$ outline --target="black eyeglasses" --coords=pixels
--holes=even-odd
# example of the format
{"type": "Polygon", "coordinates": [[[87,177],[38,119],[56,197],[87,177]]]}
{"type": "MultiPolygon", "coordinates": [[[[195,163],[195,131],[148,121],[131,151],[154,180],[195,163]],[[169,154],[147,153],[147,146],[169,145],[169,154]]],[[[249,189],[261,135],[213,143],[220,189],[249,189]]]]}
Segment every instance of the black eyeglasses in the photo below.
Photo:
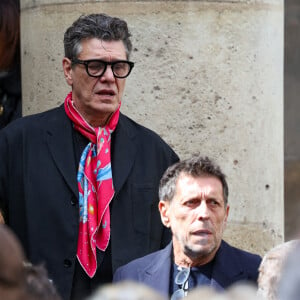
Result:
{"type": "Polygon", "coordinates": [[[184,297],[185,297],[187,290],[186,284],[187,284],[190,273],[190,268],[182,268],[178,273],[175,278],[175,283],[181,287],[173,293],[170,300],[178,300],[183,298],[184,297]]]}
{"type": "Polygon", "coordinates": [[[71,60],[73,65],[74,64],[81,64],[85,65],[86,71],[89,76],[94,77],[101,77],[105,72],[107,68],[107,65],[110,65],[115,78],[125,78],[129,75],[131,71],[134,66],[134,63],[129,61],[124,60],[120,60],[112,62],[108,62],[100,60],[93,59],[89,60],[80,60],[75,58],[71,60]]]}

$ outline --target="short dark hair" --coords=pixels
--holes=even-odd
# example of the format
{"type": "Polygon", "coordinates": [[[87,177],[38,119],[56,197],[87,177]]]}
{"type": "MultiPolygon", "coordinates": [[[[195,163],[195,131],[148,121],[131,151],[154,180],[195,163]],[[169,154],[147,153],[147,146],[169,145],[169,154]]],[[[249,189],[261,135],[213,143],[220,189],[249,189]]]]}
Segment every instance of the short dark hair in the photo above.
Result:
{"type": "Polygon", "coordinates": [[[168,201],[172,200],[175,194],[177,181],[181,174],[186,174],[196,178],[199,177],[212,176],[217,178],[221,181],[223,189],[223,194],[225,206],[227,205],[228,201],[228,196],[229,192],[225,174],[221,170],[219,166],[214,163],[211,159],[207,157],[203,157],[195,155],[190,158],[176,163],[168,168],[163,175],[160,181],[159,188],[159,199],[163,201],[168,201]]]}
{"type": "Polygon", "coordinates": [[[127,23],[123,20],[118,18],[109,16],[105,14],[91,14],[89,15],[83,15],[78,18],[66,31],[64,35],[64,43],[65,57],[72,59],[77,57],[81,50],[81,41],[84,40],[94,38],[107,41],[122,41],[125,47],[127,59],[129,59],[130,54],[132,50],[132,44],[130,40],[131,35],[128,29],[127,23]]]}

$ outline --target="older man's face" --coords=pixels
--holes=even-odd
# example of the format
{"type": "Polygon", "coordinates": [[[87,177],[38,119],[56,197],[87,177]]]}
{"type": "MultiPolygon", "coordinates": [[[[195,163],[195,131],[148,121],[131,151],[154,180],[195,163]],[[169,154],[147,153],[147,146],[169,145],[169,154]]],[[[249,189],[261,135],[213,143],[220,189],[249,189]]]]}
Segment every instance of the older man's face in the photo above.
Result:
{"type": "MultiPolygon", "coordinates": [[[[67,82],[72,88],[72,96],[75,106],[88,123],[94,127],[103,126],[111,115],[117,108],[121,100],[124,91],[126,79],[115,78],[112,71],[111,67],[108,66],[104,74],[100,78],[90,77],[87,73],[84,65],[80,64],[72,66],[71,61],[67,58],[63,58],[63,66],[65,75],[67,82]]],[[[81,41],[82,50],[77,59],[86,60],[97,59],[109,62],[127,59],[125,47],[122,41],[104,41],[96,38],[81,41]]]]}
{"type": "Polygon", "coordinates": [[[162,220],[165,226],[170,227],[173,234],[173,242],[175,262],[180,265],[188,264],[192,265],[199,265],[204,264],[212,260],[221,243],[223,233],[227,220],[229,209],[224,203],[222,182],[216,177],[212,176],[194,178],[186,174],[181,174],[176,185],[176,192],[174,198],[170,201],[161,201],[159,204],[162,220]]]}

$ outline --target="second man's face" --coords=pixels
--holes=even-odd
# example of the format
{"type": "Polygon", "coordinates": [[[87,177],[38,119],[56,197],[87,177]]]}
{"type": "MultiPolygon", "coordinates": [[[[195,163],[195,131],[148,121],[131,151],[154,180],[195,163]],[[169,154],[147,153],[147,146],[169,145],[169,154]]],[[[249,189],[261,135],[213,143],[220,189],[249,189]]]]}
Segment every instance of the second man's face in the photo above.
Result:
{"type": "Polygon", "coordinates": [[[209,176],[195,178],[186,174],[181,174],[177,182],[175,195],[171,201],[161,201],[159,206],[163,222],[165,226],[170,227],[173,235],[173,245],[175,258],[175,262],[179,264],[183,261],[190,261],[191,264],[200,265],[209,262],[214,256],[220,245],[227,220],[229,207],[225,205],[223,195],[223,189],[221,181],[217,177],[209,176]]]}
{"type": "MultiPolygon", "coordinates": [[[[71,62],[68,58],[64,58],[63,62],[63,66],[66,79],[69,85],[72,86],[72,99],[77,109],[89,124],[95,127],[99,126],[103,126],[109,117],[117,108],[121,100],[125,86],[125,79],[119,79],[114,77],[111,67],[107,66],[105,73],[99,78],[90,77],[87,73],[84,65],[78,64],[72,66],[71,62]]],[[[82,50],[77,58],[80,60],[86,60],[97,59],[109,62],[127,59],[124,45],[122,41],[105,41],[94,38],[81,41],[82,50]]]]}

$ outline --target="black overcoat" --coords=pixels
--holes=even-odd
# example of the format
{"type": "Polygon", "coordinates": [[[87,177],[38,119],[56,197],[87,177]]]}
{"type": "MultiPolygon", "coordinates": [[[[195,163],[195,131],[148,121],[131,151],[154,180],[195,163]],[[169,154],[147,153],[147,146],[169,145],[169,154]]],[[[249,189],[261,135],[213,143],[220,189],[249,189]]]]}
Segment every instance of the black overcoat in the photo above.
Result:
{"type": "MultiPolygon", "coordinates": [[[[78,191],[76,177],[77,171],[72,134],[72,124],[66,115],[63,106],[48,111],[16,120],[0,131],[0,204],[8,224],[21,240],[29,260],[35,264],[43,262],[63,298],[69,300],[76,256],[79,220],[78,191]]],[[[159,136],[152,131],[136,123],[121,113],[118,124],[112,136],[112,171],[115,194],[111,207],[111,251],[113,272],[118,267],[136,258],[164,247],[170,241],[170,234],[164,228],[160,220],[158,208],[158,183],[165,169],[178,160],[178,156],[159,136]]]]}

